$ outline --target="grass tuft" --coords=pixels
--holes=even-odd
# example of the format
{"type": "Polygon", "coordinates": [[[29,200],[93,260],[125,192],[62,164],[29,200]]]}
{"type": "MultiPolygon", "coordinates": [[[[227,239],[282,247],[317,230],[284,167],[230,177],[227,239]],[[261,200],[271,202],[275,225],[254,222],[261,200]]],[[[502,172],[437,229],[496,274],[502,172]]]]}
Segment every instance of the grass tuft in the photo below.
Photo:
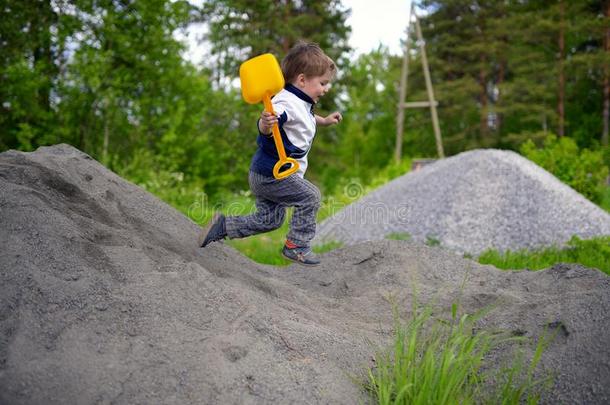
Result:
{"type": "Polygon", "coordinates": [[[390,350],[378,353],[375,358],[376,367],[368,369],[368,381],[365,386],[378,404],[461,404],[488,403],[517,404],[521,402],[537,403],[542,387],[550,379],[534,380],[534,372],[549,340],[542,336],[538,343],[533,357],[528,367],[521,361],[516,361],[507,368],[500,370],[498,375],[492,375],[486,362],[487,357],[493,349],[508,342],[524,342],[525,338],[479,330],[475,332],[475,323],[489,311],[482,311],[474,315],[458,315],[458,304],[453,304],[451,321],[433,318],[432,306],[428,306],[415,315],[406,323],[401,322],[395,310],[395,332],[394,343],[390,350]]]}
{"type": "Polygon", "coordinates": [[[385,236],[385,239],[392,240],[397,240],[408,241],[412,239],[412,237],[409,233],[405,232],[392,232],[394,233],[390,233],[385,236]]]}
{"type": "Polygon", "coordinates": [[[428,246],[440,246],[441,244],[440,240],[432,236],[428,235],[426,238],[426,240],[425,244],[428,246]]]}

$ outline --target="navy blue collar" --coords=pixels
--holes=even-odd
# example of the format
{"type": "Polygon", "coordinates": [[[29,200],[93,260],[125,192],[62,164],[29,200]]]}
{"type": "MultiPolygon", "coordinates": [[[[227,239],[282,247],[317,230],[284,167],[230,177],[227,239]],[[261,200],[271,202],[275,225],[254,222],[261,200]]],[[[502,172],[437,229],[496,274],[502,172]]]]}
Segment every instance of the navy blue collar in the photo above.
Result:
{"type": "Polygon", "coordinates": [[[312,110],[314,104],[315,106],[315,102],[308,95],[298,88],[292,84],[288,82],[285,86],[286,90],[292,93],[302,100],[312,105],[312,110]]]}

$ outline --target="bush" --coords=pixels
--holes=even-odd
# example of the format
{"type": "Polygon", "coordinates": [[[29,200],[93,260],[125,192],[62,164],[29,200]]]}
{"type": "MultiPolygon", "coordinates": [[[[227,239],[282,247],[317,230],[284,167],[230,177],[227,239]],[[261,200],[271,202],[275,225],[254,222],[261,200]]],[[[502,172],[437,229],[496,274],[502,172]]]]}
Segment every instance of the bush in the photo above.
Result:
{"type": "Polygon", "coordinates": [[[595,203],[600,204],[602,200],[604,182],[608,174],[608,167],[604,161],[604,155],[602,150],[593,151],[586,149],[580,150],[573,139],[566,137],[558,138],[553,135],[548,135],[544,141],[542,148],[538,148],[530,139],[521,146],[520,151],[523,155],[548,171],[595,203]]]}
{"type": "Polygon", "coordinates": [[[189,176],[165,163],[162,156],[156,156],[149,150],[141,149],[134,154],[132,159],[126,163],[121,163],[118,156],[112,156],[110,168],[122,177],[136,184],[188,216],[195,205],[200,205],[202,201],[207,202],[204,191],[204,182],[197,178],[189,176]]]}

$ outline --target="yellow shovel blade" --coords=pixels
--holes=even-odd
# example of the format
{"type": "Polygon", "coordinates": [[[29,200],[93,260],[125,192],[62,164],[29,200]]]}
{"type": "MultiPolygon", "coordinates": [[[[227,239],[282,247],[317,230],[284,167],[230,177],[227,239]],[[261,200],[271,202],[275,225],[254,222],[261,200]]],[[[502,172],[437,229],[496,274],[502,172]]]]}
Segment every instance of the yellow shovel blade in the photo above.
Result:
{"type": "Polygon", "coordinates": [[[267,92],[271,97],[282,90],[285,84],[281,69],[275,57],[272,54],[268,53],[253,58],[243,63],[240,67],[240,76],[242,95],[244,99],[247,103],[254,104],[261,102],[267,92]]]}
{"type": "MultiPolygon", "coordinates": [[[[240,67],[240,78],[243,98],[247,103],[254,104],[258,103],[262,101],[265,106],[265,110],[275,115],[270,98],[283,89],[285,83],[281,69],[275,57],[271,54],[267,53],[253,58],[243,63],[240,67]]],[[[273,176],[277,179],[282,179],[291,175],[299,170],[299,164],[295,159],[287,157],[285,151],[282,141],[278,125],[274,124],[272,131],[275,145],[278,152],[279,159],[273,169],[273,176]],[[289,165],[287,169],[283,171],[279,171],[285,164],[289,165]]]]}

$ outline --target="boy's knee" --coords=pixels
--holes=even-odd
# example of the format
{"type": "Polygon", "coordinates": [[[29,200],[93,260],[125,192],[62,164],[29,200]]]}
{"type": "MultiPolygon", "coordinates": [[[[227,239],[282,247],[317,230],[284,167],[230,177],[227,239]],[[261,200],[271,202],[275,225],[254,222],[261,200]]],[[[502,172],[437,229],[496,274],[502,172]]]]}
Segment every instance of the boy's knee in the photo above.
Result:
{"type": "Polygon", "coordinates": [[[285,214],[284,212],[279,212],[274,215],[269,216],[263,219],[262,223],[261,224],[263,228],[267,231],[271,231],[277,229],[282,226],[283,222],[284,222],[285,214]]]}
{"type": "Polygon", "coordinates": [[[308,189],[309,190],[306,194],[306,199],[308,203],[309,204],[313,206],[319,207],[321,203],[322,196],[320,190],[316,186],[312,184],[308,189]]]}
{"type": "Polygon", "coordinates": [[[277,219],[269,224],[269,230],[273,230],[277,229],[281,227],[284,221],[284,218],[283,215],[281,219],[277,219]]]}

